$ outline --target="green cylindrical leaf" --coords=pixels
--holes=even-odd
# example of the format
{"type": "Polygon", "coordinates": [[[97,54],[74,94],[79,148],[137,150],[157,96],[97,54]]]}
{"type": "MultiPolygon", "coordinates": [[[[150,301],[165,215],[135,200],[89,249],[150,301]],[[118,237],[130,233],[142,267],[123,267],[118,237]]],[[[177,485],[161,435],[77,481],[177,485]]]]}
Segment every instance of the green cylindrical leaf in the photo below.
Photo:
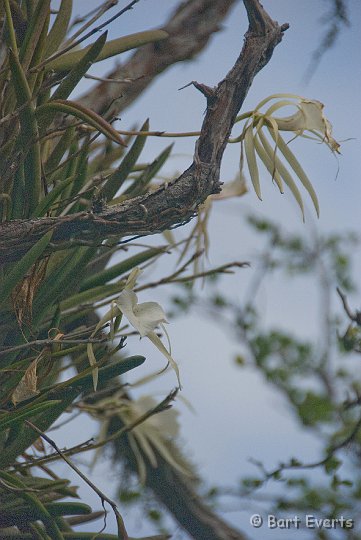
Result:
{"type": "Polygon", "coordinates": [[[53,149],[45,164],[45,169],[46,173],[49,173],[58,166],[64,155],[71,145],[72,141],[75,136],[75,128],[71,125],[60,138],[56,145],[53,149]]]}
{"type": "MultiPolygon", "coordinates": [[[[148,31],[140,32],[113,40],[107,43],[98,57],[96,61],[100,61],[129,50],[145,45],[145,44],[166,39],[170,36],[163,30],[152,30],[148,31]]],[[[67,53],[49,62],[45,66],[45,70],[63,71],[67,71],[73,68],[80,60],[86,52],[88,52],[91,46],[89,46],[81,50],[67,53]]]]}
{"type": "MultiPolygon", "coordinates": [[[[146,138],[147,137],[138,135],[129,151],[117,169],[108,179],[103,189],[103,192],[107,200],[111,200],[115,195],[132,170],[134,166],[137,162],[145,144],[146,138]]],[[[149,131],[149,120],[147,119],[142,126],[140,131],[149,131]]]]}
{"type": "Polygon", "coordinates": [[[40,202],[34,211],[33,214],[34,217],[39,217],[44,216],[64,190],[70,183],[74,181],[75,177],[76,176],[72,176],[58,183],[40,202]]]}
{"type": "Polygon", "coordinates": [[[30,19],[30,23],[27,29],[25,37],[19,52],[19,59],[24,69],[27,70],[30,65],[36,48],[38,44],[38,41],[42,33],[44,25],[49,18],[50,12],[50,0],[39,0],[36,5],[35,11],[30,19]]]}
{"type": "Polygon", "coordinates": [[[45,57],[48,57],[58,50],[59,45],[62,43],[66,35],[72,11],[72,0],[62,0],[55,20],[48,35],[46,49],[45,53],[45,57]]]}
{"type": "Polygon", "coordinates": [[[87,304],[93,304],[102,300],[109,297],[121,292],[124,287],[125,282],[113,284],[98,286],[81,292],[69,297],[61,302],[60,306],[62,311],[68,310],[70,308],[87,304]]]}
{"type": "Polygon", "coordinates": [[[41,191],[41,162],[39,136],[37,123],[33,106],[31,100],[31,91],[25,74],[17,56],[11,51],[9,51],[9,62],[17,101],[19,106],[24,106],[19,115],[21,127],[21,140],[19,144],[26,148],[30,143],[30,146],[25,164],[25,187],[30,215],[38,203],[41,191]]]}
{"type": "Polygon", "coordinates": [[[49,117],[52,121],[54,113],[58,112],[71,115],[85,122],[115,142],[121,145],[125,145],[118,133],[110,124],[99,115],[93,111],[75,102],[67,100],[55,100],[57,101],[52,101],[37,108],[36,113],[40,121],[44,119],[45,124],[49,121],[49,117]]]}
{"type": "Polygon", "coordinates": [[[50,272],[40,287],[33,303],[33,325],[41,324],[40,323],[51,308],[54,305],[64,296],[64,290],[68,296],[72,289],[77,287],[85,267],[94,255],[96,248],[81,247],[76,250],[71,251],[57,268],[50,272]]]}

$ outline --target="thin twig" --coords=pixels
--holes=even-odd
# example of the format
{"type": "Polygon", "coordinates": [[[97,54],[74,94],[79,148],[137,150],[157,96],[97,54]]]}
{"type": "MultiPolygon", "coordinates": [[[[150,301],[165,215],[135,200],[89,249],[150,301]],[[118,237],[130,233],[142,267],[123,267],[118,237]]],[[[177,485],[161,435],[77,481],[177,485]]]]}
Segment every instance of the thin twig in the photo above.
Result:
{"type": "Polygon", "coordinates": [[[346,296],[340,289],[338,286],[336,289],[341,299],[344,309],[346,313],[350,319],[351,320],[355,322],[360,326],[361,326],[361,312],[357,310],[355,311],[357,312],[352,312],[348,304],[346,296]]]}
{"type": "Polygon", "coordinates": [[[102,5],[94,10],[93,10],[86,15],[79,21],[81,22],[85,21],[88,17],[95,13],[93,17],[89,20],[70,37],[65,44],[66,45],[71,43],[88,28],[93,24],[107,11],[118,4],[118,0],[109,0],[102,5]]]}
{"type": "Polygon", "coordinates": [[[86,484],[100,497],[104,511],[105,511],[105,501],[111,506],[116,518],[117,523],[118,527],[118,535],[121,540],[130,540],[128,535],[122,518],[118,510],[115,502],[107,496],[92,482],[70,461],[67,457],[58,447],[55,442],[44,433],[31,422],[27,420],[24,422],[32,429],[43,439],[49,444],[53,447],[57,454],[67,463],[69,467],[73,469],[77,475],[81,477],[86,484]]]}
{"type": "Polygon", "coordinates": [[[59,455],[59,452],[54,453],[42,458],[34,459],[25,463],[17,464],[15,468],[20,469],[37,466],[56,460],[63,456],[71,456],[88,451],[97,449],[102,447],[109,442],[114,440],[131,431],[136,427],[141,424],[149,418],[171,407],[171,403],[175,398],[178,392],[178,388],[171,392],[156,406],[150,409],[130,423],[108,437],[97,443],[91,444],[92,439],[70,448],[62,451],[62,456],[59,455]]]}
{"type": "Polygon", "coordinates": [[[107,341],[106,337],[101,338],[89,338],[84,340],[76,339],[49,339],[37,340],[19,345],[14,346],[0,347],[0,356],[3,356],[10,352],[16,352],[30,347],[39,346],[50,346],[57,343],[66,344],[78,344],[99,343],[103,343],[107,341]]]}
{"type": "MultiPolygon", "coordinates": [[[[210,270],[193,274],[188,276],[180,277],[174,277],[179,275],[180,271],[178,271],[173,274],[158,281],[145,284],[141,286],[134,289],[135,292],[138,292],[147,289],[156,287],[160,285],[174,283],[183,283],[191,281],[213,275],[219,273],[232,273],[230,269],[236,267],[241,268],[248,267],[250,264],[247,262],[232,262],[210,270]]],[[[191,260],[195,258],[196,257],[192,256],[191,260]]],[[[190,261],[186,263],[188,265],[190,261]]]]}
{"type": "Polygon", "coordinates": [[[261,469],[264,473],[265,477],[257,487],[252,489],[252,491],[259,488],[267,481],[283,472],[291,470],[301,470],[317,468],[324,465],[333,457],[336,452],[350,444],[356,437],[361,427],[361,416],[349,435],[339,443],[331,447],[326,456],[321,460],[309,463],[301,463],[297,462],[288,464],[282,464],[277,468],[269,472],[266,471],[262,463],[256,460],[252,459],[250,461],[261,469]]]}
{"type": "Polygon", "coordinates": [[[144,77],[140,76],[135,78],[124,78],[120,79],[116,78],[109,78],[96,76],[88,74],[85,74],[84,77],[85,78],[102,82],[110,83],[125,84],[133,83],[134,82],[144,77]]]}

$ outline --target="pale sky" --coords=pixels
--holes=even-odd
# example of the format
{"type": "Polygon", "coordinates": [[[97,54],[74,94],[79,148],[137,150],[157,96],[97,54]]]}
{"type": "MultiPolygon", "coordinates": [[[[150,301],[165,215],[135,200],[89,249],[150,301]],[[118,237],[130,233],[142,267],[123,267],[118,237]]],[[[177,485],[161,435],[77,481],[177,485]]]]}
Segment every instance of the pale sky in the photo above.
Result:
{"type": "MultiPolygon", "coordinates": [[[[264,7],[278,23],[290,22],[290,27],[266,68],[256,77],[243,108],[248,111],[269,94],[282,92],[293,93],[319,100],[325,104],[325,113],[333,124],[335,139],[343,141],[338,162],[327,149],[308,141],[299,145],[298,155],[319,196],[321,215],[318,221],[305,193],[306,224],[302,223],[299,211],[291,197],[279,194],[265,172],[261,177],[263,201],[259,201],[252,191],[245,197],[218,205],[214,210],[210,226],[211,243],[210,264],[216,265],[235,260],[252,261],[261,248],[258,237],[251,236],[243,221],[244,216],[252,212],[277,221],[287,230],[307,235],[316,230],[325,233],[358,230],[361,195],[359,176],[361,114],[359,105],[361,70],[359,61],[361,13],[360,1],[349,1],[351,27],[342,31],[334,48],[325,53],[311,81],[306,85],[303,78],[312,56],[326,30],[319,20],[327,13],[328,2],[318,0],[263,0],[264,7]]],[[[301,429],[287,409],[285,400],[253,370],[235,368],[232,359],[240,349],[235,340],[214,321],[202,319],[196,314],[175,320],[169,325],[173,355],[179,362],[185,396],[195,409],[195,415],[180,403],[182,431],[181,438],[208,485],[234,485],[242,475],[257,474],[248,459],[252,457],[262,460],[269,469],[294,455],[307,462],[319,457],[317,440],[301,429]]],[[[214,86],[226,73],[239,53],[246,28],[245,11],[241,2],[237,2],[220,33],[214,35],[208,48],[194,61],[176,65],[161,75],[137,102],[123,113],[119,128],[128,129],[150,116],[152,130],[189,131],[200,129],[206,104],[203,96],[193,88],[178,89],[193,80],[214,86]]],[[[314,336],[318,314],[313,285],[306,280],[296,285],[277,279],[268,279],[260,291],[259,304],[264,312],[264,325],[281,325],[287,319],[287,328],[306,338],[314,336]]],[[[140,0],[133,10],[122,17],[111,27],[110,38],[162,25],[178,1],[140,0]]],[[[244,511],[231,511],[222,515],[251,538],[263,540],[280,538],[279,533],[250,527],[249,518],[253,511],[249,507],[244,511]]],[[[161,173],[170,176],[185,169],[192,160],[194,139],[176,140],[173,157],[161,173]]],[[[222,282],[225,292],[241,302],[254,268],[239,271],[222,282]]],[[[234,146],[227,151],[222,168],[222,181],[232,180],[238,171],[239,149],[234,146]]],[[[109,495],[115,487],[114,474],[106,464],[100,464],[92,477],[109,495]]],[[[150,387],[141,390],[160,398],[177,383],[171,373],[150,387]]],[[[131,343],[131,352],[148,352],[149,372],[162,365],[162,358],[143,343],[131,343]]],[[[142,161],[154,158],[170,140],[152,139],[147,142],[142,161]]],[[[138,520],[124,513],[130,535],[140,536],[151,532],[150,527],[141,528],[138,520]]],[[[167,301],[168,290],[144,292],[140,300],[167,301]]],[[[92,73],[99,75],[112,66],[111,60],[94,66],[92,73]]],[[[74,440],[74,431],[64,432],[72,445],[88,437],[85,428],[81,438],[74,440]]],[[[94,507],[100,506],[95,496],[82,489],[94,507]]],[[[166,262],[156,268],[163,276],[170,270],[166,262]]],[[[298,530],[293,536],[299,540],[309,538],[298,530]]],[[[188,537],[178,531],[175,539],[184,540],[188,537]]],[[[87,10],[98,3],[87,1],[87,10]]],[[[233,501],[231,509],[236,510],[237,501],[233,501]]],[[[75,1],[79,8],[84,3],[75,1]]],[[[359,252],[355,259],[360,264],[359,252]]],[[[90,425],[89,434],[95,433],[90,425]]]]}

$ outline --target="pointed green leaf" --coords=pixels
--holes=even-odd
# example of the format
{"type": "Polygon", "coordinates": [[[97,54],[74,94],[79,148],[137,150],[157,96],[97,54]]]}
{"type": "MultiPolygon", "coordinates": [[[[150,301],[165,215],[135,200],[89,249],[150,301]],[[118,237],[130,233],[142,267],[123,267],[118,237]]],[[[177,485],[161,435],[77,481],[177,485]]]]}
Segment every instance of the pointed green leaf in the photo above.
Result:
{"type": "MultiPolygon", "coordinates": [[[[73,377],[69,380],[59,384],[40,395],[34,399],[33,404],[42,403],[46,399],[60,400],[57,404],[43,412],[38,414],[34,419],[34,423],[41,431],[46,432],[49,428],[71,404],[76,398],[84,392],[93,390],[93,383],[92,368],[90,367],[79,374],[73,377]]],[[[17,439],[0,453],[0,469],[12,465],[16,457],[20,455],[38,438],[38,434],[29,427],[25,425],[22,437],[17,439]]],[[[99,369],[99,380],[102,385],[120,375],[122,375],[144,363],[145,358],[141,356],[133,356],[126,358],[118,359],[99,369]]]]}
{"type": "Polygon", "coordinates": [[[91,66],[96,60],[104,46],[107,38],[107,31],[101,35],[87,51],[77,64],[75,64],[68,75],[63,79],[51,98],[51,101],[67,99],[71,93],[76,87],[91,66]]]}
{"type": "Polygon", "coordinates": [[[38,128],[33,105],[31,99],[31,93],[26,76],[17,56],[10,50],[9,53],[9,64],[18,105],[23,108],[19,114],[21,129],[21,140],[17,143],[23,147],[29,148],[25,166],[25,187],[30,215],[38,203],[41,191],[41,162],[39,137],[38,128]]]}
{"type": "Polygon", "coordinates": [[[96,248],[91,248],[82,246],[66,255],[60,264],[52,271],[48,271],[48,275],[41,285],[34,300],[33,307],[33,325],[39,324],[51,307],[61,300],[65,291],[68,296],[71,291],[78,286],[79,281],[84,269],[96,252],[96,248]]]}
{"type": "Polygon", "coordinates": [[[34,211],[33,214],[34,217],[39,217],[44,216],[61,194],[63,190],[73,182],[76,176],[72,176],[60,182],[42,199],[34,211]]]}
{"type": "Polygon", "coordinates": [[[55,20],[48,35],[46,49],[45,53],[45,57],[49,57],[51,55],[56,52],[59,46],[63,41],[66,35],[72,11],[72,0],[62,0],[55,20]]]}
{"type": "Polygon", "coordinates": [[[60,138],[56,145],[53,149],[45,164],[45,170],[47,174],[57,167],[67,151],[70,147],[73,140],[76,135],[75,128],[71,125],[60,138]]]}
{"type": "MultiPolygon", "coordinates": [[[[103,192],[107,200],[111,200],[115,195],[132,170],[134,166],[137,162],[145,144],[146,138],[145,136],[138,135],[129,151],[123,159],[116,171],[109,177],[103,189],[103,192]]],[[[140,131],[149,131],[149,120],[147,119],[142,126],[140,131]]]]}
{"type": "Polygon", "coordinates": [[[125,190],[124,195],[130,197],[134,197],[143,193],[145,189],[167,160],[172,150],[173,143],[166,148],[161,153],[130,186],[125,190]]]}
{"type": "Polygon", "coordinates": [[[51,516],[43,504],[37,496],[37,495],[28,492],[27,487],[21,479],[19,474],[4,472],[6,471],[0,471],[0,478],[8,484],[15,487],[18,494],[37,514],[44,525],[47,535],[53,540],[65,540],[55,520],[51,516]]]}
{"type": "Polygon", "coordinates": [[[42,0],[36,3],[35,11],[30,19],[30,23],[27,29],[25,37],[19,52],[19,58],[24,70],[27,70],[30,65],[40,37],[43,31],[44,25],[49,20],[50,10],[50,0],[42,0]]]}
{"type": "Polygon", "coordinates": [[[34,415],[44,411],[60,403],[61,401],[51,400],[29,406],[19,410],[13,412],[9,412],[0,416],[0,430],[8,428],[15,424],[28,418],[34,417],[34,415]]]}

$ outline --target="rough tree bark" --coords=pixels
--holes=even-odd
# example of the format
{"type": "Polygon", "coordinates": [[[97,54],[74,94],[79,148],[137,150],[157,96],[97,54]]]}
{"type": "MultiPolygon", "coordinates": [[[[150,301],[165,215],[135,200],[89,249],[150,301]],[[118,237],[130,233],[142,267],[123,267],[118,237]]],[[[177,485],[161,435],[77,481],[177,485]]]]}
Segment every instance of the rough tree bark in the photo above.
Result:
{"type": "Polygon", "coordinates": [[[69,248],[74,243],[91,240],[96,241],[115,236],[122,237],[135,235],[144,236],[154,234],[191,219],[195,214],[198,207],[209,195],[220,191],[219,172],[224,151],[235,119],[242,105],[254,77],[268,62],[288,25],[280,26],[269,17],[257,0],[244,0],[249,20],[249,26],[242,51],[233,67],[222,81],[214,89],[195,82],[195,87],[205,95],[207,102],[207,108],[200,136],[196,142],[193,162],[183,174],[169,183],[160,187],[157,191],[133,198],[121,204],[106,208],[98,214],[82,212],[59,217],[49,217],[5,222],[0,225],[0,263],[19,260],[47,231],[53,230],[51,249],[69,248]]]}

